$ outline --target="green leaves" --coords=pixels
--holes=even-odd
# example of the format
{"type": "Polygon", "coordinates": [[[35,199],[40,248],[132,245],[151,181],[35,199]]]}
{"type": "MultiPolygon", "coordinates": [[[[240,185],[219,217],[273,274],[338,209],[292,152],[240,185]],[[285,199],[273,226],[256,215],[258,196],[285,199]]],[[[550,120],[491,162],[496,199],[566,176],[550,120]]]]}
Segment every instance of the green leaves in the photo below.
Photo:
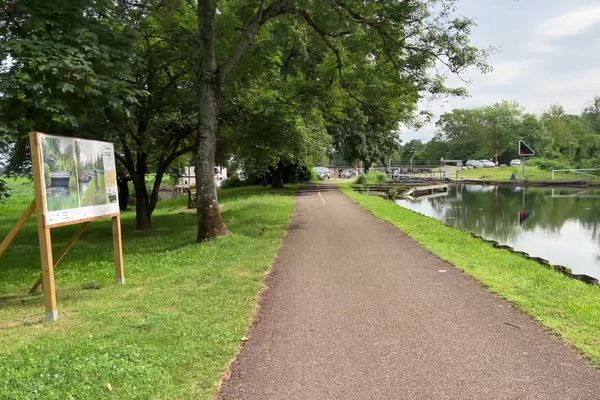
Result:
{"type": "Polygon", "coordinates": [[[0,34],[5,38],[1,45],[2,52],[10,57],[9,66],[0,72],[0,113],[15,141],[25,140],[24,135],[32,129],[68,134],[79,128],[84,128],[89,135],[100,131],[101,121],[107,119],[103,115],[106,108],[119,112],[121,108],[135,103],[141,92],[134,84],[131,66],[131,52],[134,42],[127,26],[112,23],[117,6],[108,2],[93,2],[82,0],[68,0],[53,4],[37,0],[23,0],[14,8],[3,8],[0,12],[5,23],[1,27],[0,34]]]}
{"type": "MultiPolygon", "coordinates": [[[[2,15],[0,52],[10,55],[10,66],[0,72],[0,115],[17,149],[27,149],[25,133],[32,129],[68,134],[87,135],[118,142],[118,159],[132,177],[151,171],[159,173],[191,146],[190,134],[197,125],[201,60],[208,60],[200,42],[215,43],[217,69],[209,73],[218,77],[220,101],[218,158],[224,160],[233,155],[255,170],[264,170],[283,162],[308,164],[322,160],[335,147],[350,159],[374,162],[397,148],[399,124],[417,121],[417,103],[425,93],[463,95],[464,89],[446,87],[443,74],[434,72],[436,66],[457,73],[470,66],[485,69],[484,53],[468,42],[472,20],[452,18],[452,0],[399,2],[395,0],[367,2],[359,0],[297,1],[221,0],[214,11],[215,28],[209,41],[199,35],[198,7],[205,3],[180,0],[134,2],[82,0],[64,0],[56,4],[41,0],[21,0],[13,6],[0,9],[2,15]]],[[[15,163],[27,159],[13,151],[15,163]]]]}
{"type": "MultiPolygon", "coordinates": [[[[600,150],[600,130],[595,129],[595,101],[580,115],[571,115],[566,113],[561,105],[553,105],[540,116],[525,112],[517,102],[502,102],[490,106],[471,109],[461,109],[443,114],[437,124],[440,130],[435,139],[437,143],[443,143],[448,146],[441,156],[466,160],[472,158],[499,159],[500,163],[508,163],[517,156],[517,144],[520,139],[525,141],[535,149],[538,157],[551,159],[560,164],[581,167],[596,167],[598,160],[597,154],[600,150]]],[[[429,146],[425,151],[425,157],[434,158],[429,156],[431,152],[429,146]]]]}

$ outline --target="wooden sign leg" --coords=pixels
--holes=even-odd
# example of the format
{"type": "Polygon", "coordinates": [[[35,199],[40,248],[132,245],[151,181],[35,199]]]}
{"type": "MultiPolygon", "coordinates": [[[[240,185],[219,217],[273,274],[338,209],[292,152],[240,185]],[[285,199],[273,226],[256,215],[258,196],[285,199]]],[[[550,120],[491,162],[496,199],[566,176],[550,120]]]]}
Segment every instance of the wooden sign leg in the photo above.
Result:
{"type": "Polygon", "coordinates": [[[43,223],[41,221],[38,225],[38,232],[40,248],[40,252],[42,271],[42,286],[44,302],[46,314],[46,319],[50,321],[56,321],[58,317],[55,280],[54,273],[52,248],[51,245],[51,233],[49,228],[43,227],[43,223]]]}
{"type": "Polygon", "coordinates": [[[51,240],[51,230],[46,226],[45,215],[46,205],[45,207],[44,186],[43,162],[37,135],[34,131],[30,136],[34,184],[36,199],[36,206],[38,222],[38,232],[42,273],[42,283],[44,302],[47,320],[54,321],[58,320],[58,314],[56,296],[56,289],[54,277],[54,267],[51,240]]]}
{"type": "MultiPolygon", "coordinates": [[[[58,255],[53,267],[54,271],[58,270],[61,261],[68,253],[75,244],[78,241],[85,231],[90,222],[89,221],[84,223],[76,233],[70,240],[66,245],[60,254],[58,255]]],[[[39,278],[30,289],[28,293],[33,295],[37,290],[37,289],[42,283],[42,278],[41,273],[39,278]]]]}
{"type": "Polygon", "coordinates": [[[21,216],[17,222],[6,237],[0,244],[0,257],[5,253],[21,231],[24,227],[27,221],[36,209],[36,204],[34,200],[27,209],[21,216]]]}
{"type": "Polygon", "coordinates": [[[123,251],[121,229],[121,223],[120,216],[116,216],[112,218],[113,244],[117,284],[125,284],[124,266],[123,251]]]}

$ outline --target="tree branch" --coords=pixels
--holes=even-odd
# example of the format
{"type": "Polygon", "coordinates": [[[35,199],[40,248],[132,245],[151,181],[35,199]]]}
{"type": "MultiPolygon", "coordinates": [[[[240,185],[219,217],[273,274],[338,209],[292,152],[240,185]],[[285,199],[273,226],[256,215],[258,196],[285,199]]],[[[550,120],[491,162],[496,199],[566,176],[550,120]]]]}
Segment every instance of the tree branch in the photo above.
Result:
{"type": "Polygon", "coordinates": [[[289,0],[278,0],[265,8],[263,2],[253,18],[246,27],[240,38],[234,48],[230,56],[220,68],[219,73],[219,77],[221,84],[225,81],[229,74],[233,71],[244,54],[250,46],[264,24],[270,20],[285,14],[291,13],[294,9],[293,1],[289,0]]]}
{"type": "Polygon", "coordinates": [[[365,107],[367,109],[371,109],[371,106],[367,103],[363,101],[352,93],[345,81],[343,73],[343,63],[340,50],[329,38],[327,33],[316,23],[308,11],[299,9],[295,12],[302,17],[307,24],[316,32],[325,44],[335,55],[337,62],[336,68],[340,81],[341,86],[348,96],[365,107]]]}

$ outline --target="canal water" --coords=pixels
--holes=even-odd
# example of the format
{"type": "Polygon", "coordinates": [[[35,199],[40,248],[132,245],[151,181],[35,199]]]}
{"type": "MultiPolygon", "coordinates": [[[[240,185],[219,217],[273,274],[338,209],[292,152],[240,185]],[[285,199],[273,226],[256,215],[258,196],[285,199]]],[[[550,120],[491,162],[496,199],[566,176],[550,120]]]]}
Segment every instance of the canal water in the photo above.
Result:
{"type": "Polygon", "coordinates": [[[397,204],[423,214],[440,220],[448,224],[510,246],[517,250],[526,252],[532,256],[544,258],[552,263],[567,266],[576,274],[584,274],[600,279],[600,190],[596,189],[499,186],[466,184],[450,186],[448,193],[442,196],[410,200],[406,199],[398,200],[397,204]]]}
{"type": "Polygon", "coordinates": [[[46,193],[47,207],[49,211],[55,211],[75,208],[79,207],[79,196],[76,188],[50,187],[46,187],[46,193]]]}

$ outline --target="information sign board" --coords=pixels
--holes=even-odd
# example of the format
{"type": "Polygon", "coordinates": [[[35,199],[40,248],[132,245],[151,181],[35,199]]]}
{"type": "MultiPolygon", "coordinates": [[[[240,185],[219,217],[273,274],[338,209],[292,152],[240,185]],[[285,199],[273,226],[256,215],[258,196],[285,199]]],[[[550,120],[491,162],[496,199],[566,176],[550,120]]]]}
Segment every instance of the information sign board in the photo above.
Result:
{"type": "Polygon", "coordinates": [[[50,227],[69,224],[119,214],[117,179],[113,144],[107,142],[37,133],[36,138],[41,154],[43,182],[41,186],[46,226],[50,227]]]}

